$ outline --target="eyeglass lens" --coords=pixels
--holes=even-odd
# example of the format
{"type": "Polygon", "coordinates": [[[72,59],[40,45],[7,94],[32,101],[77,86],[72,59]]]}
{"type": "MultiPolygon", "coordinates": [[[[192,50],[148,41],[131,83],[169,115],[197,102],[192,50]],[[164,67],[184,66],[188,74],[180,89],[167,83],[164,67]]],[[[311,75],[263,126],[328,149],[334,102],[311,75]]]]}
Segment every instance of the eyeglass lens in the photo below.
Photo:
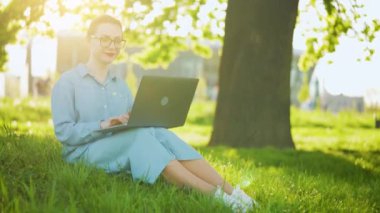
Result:
{"type": "Polygon", "coordinates": [[[99,38],[101,46],[106,47],[108,47],[112,44],[110,43],[114,43],[114,46],[117,48],[123,47],[125,43],[125,41],[121,39],[114,39],[114,40],[108,37],[102,37],[100,38],[99,38]]]}

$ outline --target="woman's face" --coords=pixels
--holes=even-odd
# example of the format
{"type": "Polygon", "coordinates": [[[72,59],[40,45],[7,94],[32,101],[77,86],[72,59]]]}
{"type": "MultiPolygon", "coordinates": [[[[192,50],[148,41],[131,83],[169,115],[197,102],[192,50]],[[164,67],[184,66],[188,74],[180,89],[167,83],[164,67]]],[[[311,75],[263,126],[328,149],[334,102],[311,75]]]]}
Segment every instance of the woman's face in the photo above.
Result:
{"type": "Polygon", "coordinates": [[[124,41],[122,37],[122,31],[119,25],[111,23],[103,23],[98,25],[96,31],[90,38],[90,57],[92,57],[99,62],[105,64],[110,64],[116,58],[124,44],[124,41]]]}

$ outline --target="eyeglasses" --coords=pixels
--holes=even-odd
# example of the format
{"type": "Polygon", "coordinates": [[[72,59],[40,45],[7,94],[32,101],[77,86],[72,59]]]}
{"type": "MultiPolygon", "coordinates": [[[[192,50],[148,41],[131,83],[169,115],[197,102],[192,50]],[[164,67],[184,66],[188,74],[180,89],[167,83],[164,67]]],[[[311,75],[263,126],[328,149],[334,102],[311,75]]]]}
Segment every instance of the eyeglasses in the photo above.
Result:
{"type": "Polygon", "coordinates": [[[103,37],[91,36],[91,38],[99,40],[100,44],[103,48],[106,48],[111,46],[111,43],[113,43],[114,47],[119,49],[120,48],[124,47],[126,42],[125,40],[119,38],[113,39],[110,38],[106,36],[103,37]]]}

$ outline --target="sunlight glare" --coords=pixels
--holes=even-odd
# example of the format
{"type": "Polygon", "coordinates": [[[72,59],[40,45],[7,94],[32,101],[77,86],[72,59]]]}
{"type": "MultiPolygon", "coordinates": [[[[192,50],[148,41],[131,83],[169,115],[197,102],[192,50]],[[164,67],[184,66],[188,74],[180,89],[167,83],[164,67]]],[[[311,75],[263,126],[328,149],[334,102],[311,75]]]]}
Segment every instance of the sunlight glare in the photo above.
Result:
{"type": "Polygon", "coordinates": [[[8,6],[11,0],[1,0],[0,3],[0,9],[4,8],[4,7],[8,6]]]}
{"type": "Polygon", "coordinates": [[[137,22],[135,21],[131,21],[129,26],[130,30],[135,30],[138,26],[137,22]]]}
{"type": "Polygon", "coordinates": [[[186,16],[182,16],[178,17],[178,21],[177,26],[178,24],[179,28],[175,33],[175,35],[183,37],[188,36],[188,35],[193,28],[192,25],[192,21],[193,21],[190,15],[184,15],[186,16]]]}
{"type": "Polygon", "coordinates": [[[71,10],[77,7],[81,4],[81,1],[73,0],[66,0],[63,2],[66,7],[70,10],[71,10]]]}
{"type": "Polygon", "coordinates": [[[175,5],[175,1],[173,0],[161,0],[160,3],[162,8],[173,7],[175,5]]]}
{"type": "Polygon", "coordinates": [[[162,5],[157,2],[154,2],[153,5],[153,10],[145,16],[144,20],[142,22],[143,26],[146,26],[154,21],[155,18],[162,15],[163,13],[161,6],[162,5]]]}
{"type": "MultiPolygon", "coordinates": [[[[66,13],[61,16],[60,14],[56,12],[58,10],[58,6],[54,0],[51,0],[46,3],[47,10],[46,8],[45,13],[41,18],[41,20],[50,23],[51,26],[55,33],[65,30],[72,30],[76,24],[80,23],[81,19],[80,15],[78,14],[66,13]]],[[[69,0],[64,2],[64,5],[68,8],[72,9],[78,6],[80,1],[77,1],[69,0]]]]}
{"type": "Polygon", "coordinates": [[[124,7],[124,2],[125,4],[124,0],[104,0],[105,2],[109,4],[118,8],[123,9],[124,7]]]}
{"type": "Polygon", "coordinates": [[[31,16],[30,15],[31,9],[29,6],[24,12],[24,16],[27,17],[31,16]]]}
{"type": "Polygon", "coordinates": [[[140,4],[142,3],[138,1],[134,3],[132,7],[132,10],[136,13],[140,13],[146,11],[148,9],[147,6],[140,4]]]}

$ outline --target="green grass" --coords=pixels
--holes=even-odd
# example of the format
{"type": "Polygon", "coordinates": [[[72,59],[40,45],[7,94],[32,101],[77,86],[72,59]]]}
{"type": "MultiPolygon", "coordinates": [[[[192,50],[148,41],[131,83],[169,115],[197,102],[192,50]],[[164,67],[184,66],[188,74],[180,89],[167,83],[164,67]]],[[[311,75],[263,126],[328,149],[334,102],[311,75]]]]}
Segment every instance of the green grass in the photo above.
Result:
{"type": "MultiPolygon", "coordinates": [[[[282,150],[271,148],[254,149],[223,147],[205,147],[210,136],[215,105],[208,102],[196,102],[192,107],[185,126],[173,130],[192,145],[233,185],[240,184],[245,191],[257,199],[261,205],[257,212],[380,212],[380,130],[374,128],[372,115],[363,113],[345,112],[336,115],[320,111],[308,112],[292,109],[292,133],[296,146],[296,150],[282,150]]],[[[26,99],[22,100],[2,99],[0,103],[0,212],[219,212],[231,211],[221,203],[191,189],[179,189],[166,183],[162,178],[153,186],[132,181],[128,174],[122,173],[111,175],[82,164],[67,164],[60,158],[61,145],[54,137],[50,114],[49,101],[45,99],[26,99]]]]}

